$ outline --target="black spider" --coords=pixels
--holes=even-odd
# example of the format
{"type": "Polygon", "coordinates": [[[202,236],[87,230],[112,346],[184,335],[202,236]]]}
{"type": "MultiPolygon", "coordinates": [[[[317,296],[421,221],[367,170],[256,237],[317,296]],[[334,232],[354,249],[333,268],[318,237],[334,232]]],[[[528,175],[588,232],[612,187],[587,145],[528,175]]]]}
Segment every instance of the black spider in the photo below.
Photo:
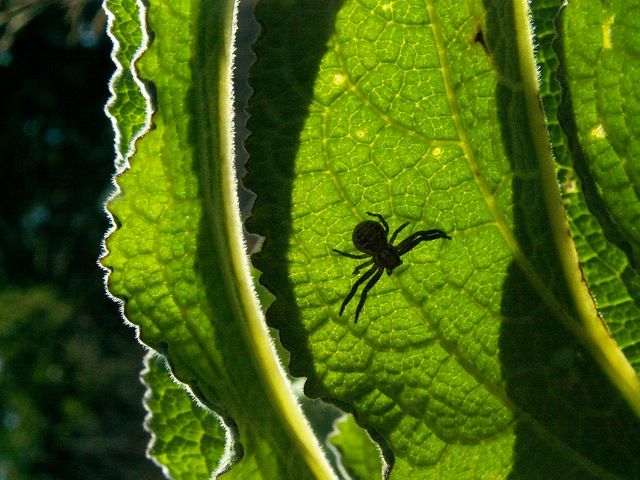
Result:
{"type": "Polygon", "coordinates": [[[362,269],[372,264],[374,265],[358,279],[343,302],[339,314],[341,316],[346,306],[356,293],[359,286],[369,279],[361,294],[360,300],[356,309],[355,321],[356,323],[363,307],[369,290],[376,284],[385,270],[389,276],[394,269],[403,263],[400,257],[411,250],[421,242],[440,238],[451,239],[446,233],[438,229],[419,231],[412,234],[395,246],[393,244],[399,232],[410,223],[405,223],[395,230],[388,241],[389,227],[382,215],[368,212],[370,216],[378,218],[379,222],[371,220],[367,220],[360,223],[353,229],[352,240],[356,248],[365,253],[358,255],[352,254],[333,249],[337,253],[349,258],[360,259],[371,257],[368,261],[357,266],[352,275],[356,274],[362,269]]]}

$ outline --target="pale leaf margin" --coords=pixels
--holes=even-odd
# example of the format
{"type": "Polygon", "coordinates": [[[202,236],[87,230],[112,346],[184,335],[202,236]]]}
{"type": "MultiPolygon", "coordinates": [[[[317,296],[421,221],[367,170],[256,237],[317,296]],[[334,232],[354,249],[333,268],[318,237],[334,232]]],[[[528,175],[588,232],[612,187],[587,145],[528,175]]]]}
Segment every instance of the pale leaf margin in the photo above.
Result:
{"type": "MultiPolygon", "coordinates": [[[[144,98],[145,110],[144,125],[128,141],[127,151],[123,156],[121,145],[123,140],[119,126],[118,119],[110,112],[117,99],[117,94],[115,86],[124,73],[124,67],[117,58],[121,48],[120,42],[113,32],[113,26],[116,19],[114,14],[109,10],[108,1],[103,2],[102,8],[107,18],[107,25],[106,32],[113,45],[110,57],[116,68],[109,81],[108,87],[109,91],[109,98],[104,108],[105,114],[111,123],[114,134],[114,149],[116,154],[114,162],[115,170],[112,180],[112,184],[115,189],[104,204],[104,211],[110,223],[102,243],[101,259],[106,253],[106,247],[104,241],[116,228],[114,220],[107,207],[111,200],[121,192],[115,178],[129,167],[129,160],[135,152],[135,144],[138,139],[148,132],[151,126],[151,120],[153,113],[152,99],[144,84],[137,74],[135,64],[140,57],[146,50],[149,44],[148,27],[146,21],[146,8],[141,0],[136,0],[142,39],[130,62],[126,67],[138,87],[138,93],[144,98]]],[[[105,291],[110,298],[120,305],[120,300],[112,296],[107,287],[108,271],[99,263],[105,274],[105,291]]]]}

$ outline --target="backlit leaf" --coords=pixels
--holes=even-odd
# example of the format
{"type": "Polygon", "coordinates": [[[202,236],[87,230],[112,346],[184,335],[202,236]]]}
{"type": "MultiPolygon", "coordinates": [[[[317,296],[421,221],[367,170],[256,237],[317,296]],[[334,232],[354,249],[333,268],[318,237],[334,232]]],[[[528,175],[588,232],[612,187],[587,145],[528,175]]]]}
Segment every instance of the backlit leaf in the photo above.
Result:
{"type": "Polygon", "coordinates": [[[353,413],[381,444],[386,460],[393,464],[390,478],[502,478],[509,474],[531,478],[583,478],[632,477],[640,472],[636,454],[640,431],[636,415],[640,401],[637,377],[599,319],[596,306],[583,281],[574,244],[569,238],[544,118],[539,108],[536,72],[526,2],[413,2],[302,2],[297,6],[267,1],[257,13],[266,30],[256,49],[259,58],[253,73],[254,100],[251,107],[249,185],[258,195],[251,228],[267,238],[255,265],[264,272],[262,280],[277,296],[268,316],[292,355],[290,367],[294,374],[307,377],[306,393],[331,400],[353,413]],[[385,215],[392,230],[409,221],[399,240],[418,230],[441,228],[454,238],[421,244],[403,257],[404,264],[372,288],[358,323],[354,323],[356,297],[339,317],[340,306],[356,279],[351,274],[358,262],[334,254],[333,248],[356,253],[350,241],[354,226],[368,217],[366,211],[385,215]]]}

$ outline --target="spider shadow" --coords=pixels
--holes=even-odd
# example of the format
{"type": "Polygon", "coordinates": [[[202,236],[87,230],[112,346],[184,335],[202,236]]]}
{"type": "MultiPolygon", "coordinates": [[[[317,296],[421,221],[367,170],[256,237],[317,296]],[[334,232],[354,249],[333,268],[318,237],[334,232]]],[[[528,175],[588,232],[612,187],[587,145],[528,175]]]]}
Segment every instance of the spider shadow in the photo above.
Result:
{"type": "MultiPolygon", "coordinates": [[[[515,260],[509,267],[502,291],[501,311],[503,319],[499,335],[499,359],[508,396],[515,405],[515,439],[510,478],[591,478],[600,476],[600,471],[626,478],[638,478],[640,466],[632,461],[640,450],[640,424],[584,346],[565,328],[537,292],[534,284],[515,260]]],[[[524,175],[515,175],[512,180],[515,235],[524,256],[537,273],[544,284],[570,313],[574,311],[572,300],[566,289],[556,252],[549,224],[542,192],[534,146],[528,134],[528,120],[521,92],[499,81],[496,90],[502,139],[512,169],[524,175]]],[[[519,70],[515,44],[507,39],[516,38],[513,26],[514,16],[511,3],[497,0],[483,0],[487,10],[486,31],[482,33],[494,66],[501,74],[498,78],[512,78],[519,70]]]]}

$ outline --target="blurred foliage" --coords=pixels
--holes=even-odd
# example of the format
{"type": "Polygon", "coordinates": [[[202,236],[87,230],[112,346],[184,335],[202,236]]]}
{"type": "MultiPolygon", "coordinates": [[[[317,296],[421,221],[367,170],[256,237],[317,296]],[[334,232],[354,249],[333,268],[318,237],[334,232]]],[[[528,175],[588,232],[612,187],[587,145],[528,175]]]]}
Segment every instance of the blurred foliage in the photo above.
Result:
{"type": "Polygon", "coordinates": [[[77,42],[84,43],[99,38],[104,30],[105,18],[104,11],[95,7],[101,3],[94,0],[0,0],[0,64],[9,60],[12,46],[17,34],[37,16],[50,6],[56,5],[65,10],[65,19],[68,24],[67,31],[67,42],[73,43],[77,42]]]}
{"type": "MultiPolygon", "coordinates": [[[[70,12],[56,4],[45,9],[12,38],[11,55],[4,54],[0,63],[0,88],[3,100],[0,121],[0,444],[0,479],[162,478],[160,471],[143,456],[148,436],[143,431],[142,387],[138,378],[143,353],[133,339],[133,331],[123,324],[115,304],[105,297],[101,272],[96,265],[102,236],[108,225],[102,205],[110,190],[113,167],[112,129],[102,110],[108,95],[107,82],[114,67],[109,57],[110,45],[99,24],[100,2],[86,1],[73,19],[78,25],[70,24],[70,12]],[[79,37],[70,36],[76,26],[79,37]]],[[[3,8],[11,5],[0,3],[0,20],[3,8]]]]}

